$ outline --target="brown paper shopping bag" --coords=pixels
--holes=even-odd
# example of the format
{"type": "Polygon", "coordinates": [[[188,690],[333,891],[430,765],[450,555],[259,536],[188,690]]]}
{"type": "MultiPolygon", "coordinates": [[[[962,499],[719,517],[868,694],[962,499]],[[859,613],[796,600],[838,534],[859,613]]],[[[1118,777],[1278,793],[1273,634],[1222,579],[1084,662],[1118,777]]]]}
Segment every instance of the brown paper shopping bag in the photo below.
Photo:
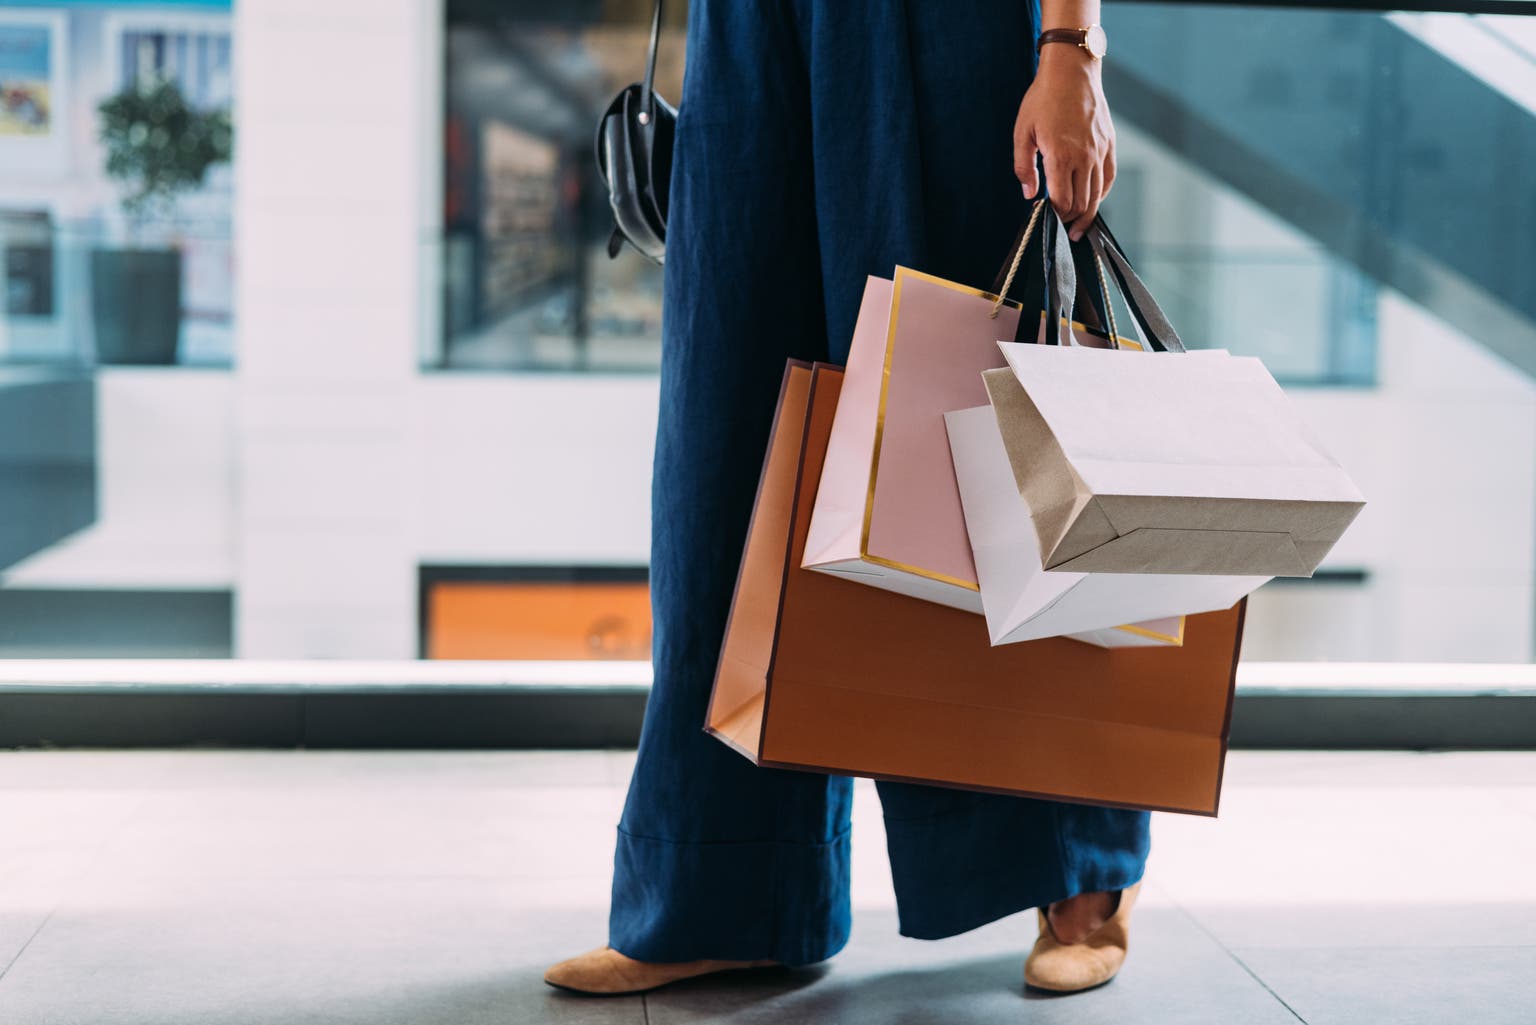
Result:
{"type": "Polygon", "coordinates": [[[1181,649],[1102,649],[1058,637],[992,648],[981,616],[801,569],[807,531],[842,377],[837,368],[791,364],[786,372],[707,717],[706,730],[759,765],[901,780],[1130,808],[1216,814],[1226,747],[1244,605],[1188,618],[1181,649]]]}

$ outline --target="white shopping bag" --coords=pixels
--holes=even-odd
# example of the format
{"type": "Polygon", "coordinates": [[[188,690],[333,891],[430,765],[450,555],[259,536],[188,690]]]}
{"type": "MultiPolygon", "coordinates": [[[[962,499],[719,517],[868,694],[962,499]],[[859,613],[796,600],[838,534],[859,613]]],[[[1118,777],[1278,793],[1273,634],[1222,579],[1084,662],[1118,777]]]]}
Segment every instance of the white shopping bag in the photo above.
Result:
{"type": "MultiPolygon", "coordinates": [[[[1164,643],[1184,615],[1227,609],[1271,578],[1263,575],[1229,576],[1166,574],[1107,574],[1045,570],[1029,507],[1018,488],[993,408],[986,406],[946,413],[945,420],[991,643],[996,645],[1063,635],[1106,646],[1164,643]]],[[[1005,371],[989,371],[984,376],[1009,373],[1005,371]]],[[[1126,354],[1114,354],[1120,359],[1136,358],[1126,354]]]]}

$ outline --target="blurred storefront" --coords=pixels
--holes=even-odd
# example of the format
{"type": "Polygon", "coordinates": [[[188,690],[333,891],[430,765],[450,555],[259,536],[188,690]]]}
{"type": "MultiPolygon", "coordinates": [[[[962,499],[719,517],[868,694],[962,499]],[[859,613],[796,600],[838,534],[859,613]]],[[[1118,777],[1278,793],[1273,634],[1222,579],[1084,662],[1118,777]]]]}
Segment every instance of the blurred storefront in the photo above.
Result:
{"type": "MultiPolygon", "coordinates": [[[[610,95],[643,68],[648,3],[416,0],[300,7],[283,0],[217,2],[0,4],[0,232],[5,280],[0,359],[0,487],[0,657],[487,658],[644,659],[648,646],[645,574],[660,325],[660,269],[628,250],[609,260],[606,198],[593,166],[592,127],[610,95]],[[171,81],[188,114],[230,113],[234,155],[150,218],[129,216],[100,140],[103,101],[171,81]],[[176,253],[174,315],[129,322],[128,311],[151,309],[149,285],[108,287],[106,253],[176,253]],[[158,358],[103,354],[111,332],[159,337],[158,358]]],[[[1536,230],[1532,199],[1483,178],[1536,159],[1536,44],[1531,19],[1113,2],[1105,11],[1119,50],[1108,86],[1118,117],[1121,175],[1106,215],[1188,339],[1263,357],[1358,478],[1372,503],[1315,581],[1275,583],[1253,599],[1246,652],[1261,660],[1529,662],[1536,614],[1536,309],[1522,261],[1536,230]],[[1192,71],[1154,76],[1176,33],[1199,23],[1265,38],[1219,91],[1192,71]],[[1449,198],[1426,214],[1421,196],[1461,190],[1468,175],[1500,203],[1497,261],[1465,242],[1449,198]],[[1471,113],[1450,151],[1404,110],[1440,111],[1448,97],[1471,113]],[[1301,127],[1327,143],[1300,157],[1272,141],[1301,127]]],[[[661,92],[681,94],[684,11],[676,4],[662,38],[661,92]]]]}

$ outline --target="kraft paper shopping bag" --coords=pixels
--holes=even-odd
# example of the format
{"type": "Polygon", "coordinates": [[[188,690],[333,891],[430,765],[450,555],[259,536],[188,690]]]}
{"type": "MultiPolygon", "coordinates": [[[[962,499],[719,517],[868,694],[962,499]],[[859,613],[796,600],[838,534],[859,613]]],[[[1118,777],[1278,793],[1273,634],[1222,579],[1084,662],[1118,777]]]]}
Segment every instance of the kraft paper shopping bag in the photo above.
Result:
{"type": "Polygon", "coordinates": [[[1111,353],[1093,349],[1000,342],[1015,386],[993,386],[990,399],[1020,492],[1032,511],[1045,568],[1096,573],[1204,574],[1310,576],[1365,504],[1359,489],[1298,414],[1260,360],[1250,357],[1200,358],[1193,354],[1111,353]]]}

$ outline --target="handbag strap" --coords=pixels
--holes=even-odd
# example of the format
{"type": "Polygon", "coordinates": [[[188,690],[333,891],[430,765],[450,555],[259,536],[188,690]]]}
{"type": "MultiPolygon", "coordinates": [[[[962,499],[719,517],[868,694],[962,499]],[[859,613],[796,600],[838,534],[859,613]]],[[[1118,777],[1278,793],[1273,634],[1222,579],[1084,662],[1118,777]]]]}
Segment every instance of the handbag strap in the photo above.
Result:
{"type": "Polygon", "coordinates": [[[645,115],[642,125],[654,119],[654,110],[653,89],[663,11],[663,0],[656,0],[653,13],[647,63],[641,88],[640,105],[645,115]]]}

